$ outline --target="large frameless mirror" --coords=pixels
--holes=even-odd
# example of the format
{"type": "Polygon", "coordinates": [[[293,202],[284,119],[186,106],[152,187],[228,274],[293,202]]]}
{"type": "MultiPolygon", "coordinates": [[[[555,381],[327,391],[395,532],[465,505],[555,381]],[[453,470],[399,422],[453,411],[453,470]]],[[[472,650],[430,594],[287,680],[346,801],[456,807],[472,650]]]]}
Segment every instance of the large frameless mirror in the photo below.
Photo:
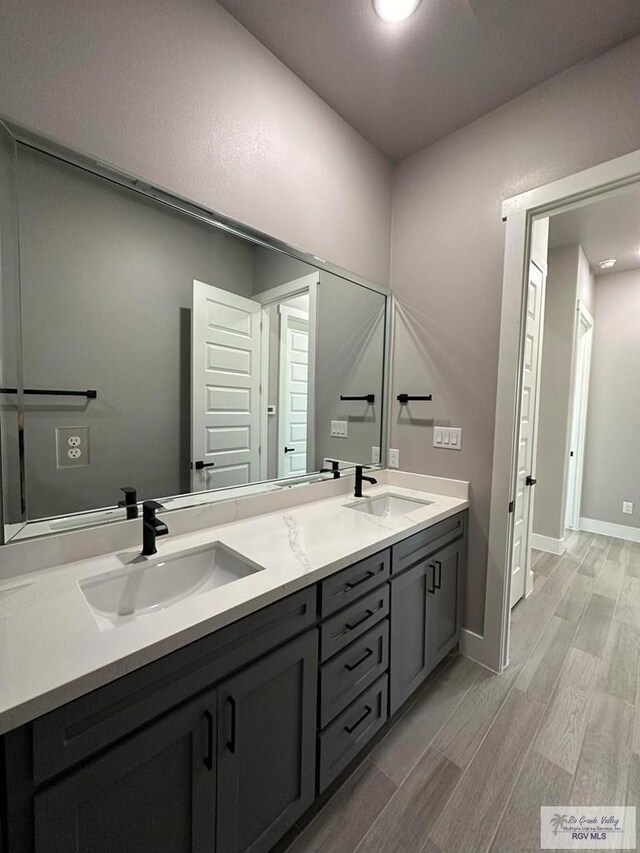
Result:
{"type": "Polygon", "coordinates": [[[309,263],[304,256],[220,223],[184,202],[108,176],[18,140],[17,146],[8,133],[1,168],[3,243],[2,315],[3,333],[2,456],[5,539],[36,536],[136,516],[136,502],[155,497],[169,509],[222,499],[230,495],[262,491],[333,476],[334,472],[379,461],[382,443],[387,295],[377,287],[351,279],[343,272],[309,263]]]}

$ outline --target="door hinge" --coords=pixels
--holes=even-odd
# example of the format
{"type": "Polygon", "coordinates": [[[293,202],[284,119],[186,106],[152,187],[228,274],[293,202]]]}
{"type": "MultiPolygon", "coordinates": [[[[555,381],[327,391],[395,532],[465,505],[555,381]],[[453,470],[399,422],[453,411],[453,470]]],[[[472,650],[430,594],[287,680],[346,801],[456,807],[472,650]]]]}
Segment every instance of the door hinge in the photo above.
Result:
{"type": "Polygon", "coordinates": [[[509,501],[508,510],[509,513],[513,513],[515,508],[515,504],[513,500],[509,501]]]}

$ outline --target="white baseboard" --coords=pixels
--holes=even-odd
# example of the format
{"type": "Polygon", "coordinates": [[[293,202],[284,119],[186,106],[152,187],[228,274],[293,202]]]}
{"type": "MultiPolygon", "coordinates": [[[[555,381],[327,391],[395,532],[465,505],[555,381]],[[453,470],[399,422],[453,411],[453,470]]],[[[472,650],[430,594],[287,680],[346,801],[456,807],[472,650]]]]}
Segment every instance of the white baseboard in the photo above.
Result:
{"type": "Polygon", "coordinates": [[[539,534],[533,533],[531,535],[531,545],[534,549],[558,555],[564,554],[564,539],[557,539],[539,534]]]}
{"type": "Polygon", "coordinates": [[[624,525],[585,518],[580,518],[580,529],[584,531],[604,535],[635,542],[640,542],[640,528],[624,525]]]}

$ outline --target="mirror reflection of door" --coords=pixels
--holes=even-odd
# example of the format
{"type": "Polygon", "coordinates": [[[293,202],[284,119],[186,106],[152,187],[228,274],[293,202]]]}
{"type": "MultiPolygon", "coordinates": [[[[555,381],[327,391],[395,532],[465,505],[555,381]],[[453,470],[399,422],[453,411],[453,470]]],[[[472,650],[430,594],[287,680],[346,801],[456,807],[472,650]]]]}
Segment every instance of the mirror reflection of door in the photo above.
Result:
{"type": "Polygon", "coordinates": [[[247,484],[259,479],[261,304],[202,282],[194,280],[192,315],[192,450],[191,469],[192,491],[200,491],[247,484]]]}
{"type": "MultiPolygon", "coordinates": [[[[309,340],[309,315],[307,311],[285,305],[279,305],[280,320],[279,399],[279,442],[278,477],[305,474],[307,469],[307,451],[309,340]]],[[[308,296],[300,298],[308,300],[308,296]]]]}

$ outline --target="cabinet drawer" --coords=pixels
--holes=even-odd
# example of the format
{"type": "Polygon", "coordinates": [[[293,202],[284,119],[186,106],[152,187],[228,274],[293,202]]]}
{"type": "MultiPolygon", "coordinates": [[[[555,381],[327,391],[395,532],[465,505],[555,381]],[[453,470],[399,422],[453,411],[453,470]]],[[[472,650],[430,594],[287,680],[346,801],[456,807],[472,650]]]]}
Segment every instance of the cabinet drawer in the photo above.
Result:
{"type": "Polygon", "coordinates": [[[34,782],[38,784],[127,735],[169,709],[188,699],[294,636],[312,626],[316,620],[316,590],[313,586],[292,595],[213,633],[35,720],[32,725],[34,782]]]}
{"type": "Polygon", "coordinates": [[[365,689],[387,670],[389,657],[389,621],[385,619],[334,657],[320,668],[320,727],[323,728],[365,689]]]}
{"type": "Polygon", "coordinates": [[[320,611],[323,618],[348,605],[389,578],[390,574],[390,549],[382,552],[357,563],[321,582],[320,587],[320,611]]]}
{"type": "Polygon", "coordinates": [[[392,551],[392,575],[403,571],[455,539],[463,535],[465,522],[466,512],[462,512],[444,520],[423,531],[417,533],[393,546],[392,551]]]}
{"type": "Polygon", "coordinates": [[[344,648],[367,631],[375,624],[389,614],[389,587],[387,583],[383,586],[331,617],[321,625],[321,661],[325,661],[344,648]]]}
{"type": "Polygon", "coordinates": [[[321,793],[357,755],[383,725],[387,718],[387,702],[388,680],[386,674],[379,679],[331,723],[319,736],[319,789],[321,793]]]}

